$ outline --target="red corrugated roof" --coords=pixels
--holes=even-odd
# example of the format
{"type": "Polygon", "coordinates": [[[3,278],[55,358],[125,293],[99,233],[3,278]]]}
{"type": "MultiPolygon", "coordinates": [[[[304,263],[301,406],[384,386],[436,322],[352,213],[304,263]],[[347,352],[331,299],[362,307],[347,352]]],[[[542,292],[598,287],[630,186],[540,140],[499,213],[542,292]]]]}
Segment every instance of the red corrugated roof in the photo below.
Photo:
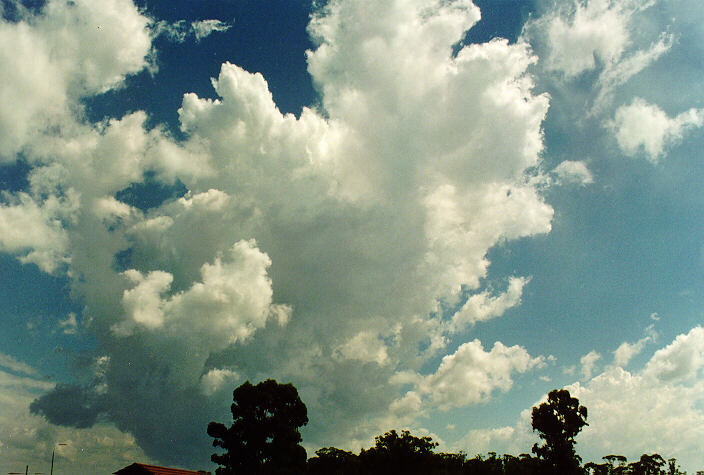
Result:
{"type": "Polygon", "coordinates": [[[202,475],[209,472],[202,472],[172,468],[151,465],[136,463],[134,463],[113,473],[116,475],[145,474],[160,475],[202,475]]]}

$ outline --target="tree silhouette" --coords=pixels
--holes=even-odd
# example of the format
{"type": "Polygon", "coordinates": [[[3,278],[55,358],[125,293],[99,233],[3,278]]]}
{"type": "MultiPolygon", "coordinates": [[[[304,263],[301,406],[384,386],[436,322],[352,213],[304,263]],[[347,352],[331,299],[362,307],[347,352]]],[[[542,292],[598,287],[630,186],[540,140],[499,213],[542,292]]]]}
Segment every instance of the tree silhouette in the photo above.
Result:
{"type": "Polygon", "coordinates": [[[233,423],[228,429],[223,423],[211,422],[206,432],[215,439],[212,445],[224,449],[223,453],[211,455],[211,460],[219,465],[216,475],[246,474],[259,475],[353,475],[420,474],[447,475],[463,474],[484,475],[683,475],[675,459],[666,460],[658,454],[643,454],[640,459],[629,464],[625,456],[612,454],[603,457],[603,463],[590,462],[580,467],[581,458],[575,452],[575,438],[587,422],[587,409],[566,390],[554,390],[549,393],[547,401],[532,409],[532,426],[544,443],[533,447],[536,458],[524,452],[518,456],[488,452],[486,457],[479,455],[469,459],[464,451],[457,453],[435,453],[438,444],[430,437],[416,437],[407,430],[400,431],[391,430],[375,438],[375,445],[356,454],[334,447],[324,447],[316,451],[316,455],[307,460],[299,428],[308,423],[307,410],[293,384],[279,384],[275,380],[269,379],[254,386],[248,381],[234,390],[232,407],[233,423]]]}
{"type": "Polygon", "coordinates": [[[548,395],[548,401],[532,409],[532,429],[539,432],[539,437],[545,441],[542,446],[534,445],[532,451],[545,462],[544,473],[567,475],[581,472],[580,465],[581,459],[574,451],[575,437],[587,423],[587,410],[585,406],[580,406],[577,398],[571,397],[568,390],[552,390],[548,395]]]}
{"type": "Polygon", "coordinates": [[[629,464],[629,473],[636,475],[659,475],[663,472],[659,469],[666,463],[662,456],[656,453],[650,455],[646,454],[641,455],[640,460],[629,464]]]}
{"type": "Polygon", "coordinates": [[[438,444],[429,437],[415,437],[405,430],[399,435],[394,429],[382,435],[377,436],[375,446],[361,451],[359,457],[363,466],[367,470],[374,470],[374,473],[406,473],[410,474],[421,473],[426,473],[433,468],[442,457],[432,451],[438,444]]]}
{"type": "Polygon", "coordinates": [[[593,462],[590,462],[584,465],[584,467],[588,473],[595,475],[616,475],[625,474],[627,470],[626,464],[627,460],[625,456],[613,454],[602,457],[605,462],[601,464],[597,464],[593,462]]]}
{"type": "Polygon", "coordinates": [[[686,472],[681,472],[680,469],[679,464],[678,464],[676,459],[675,458],[672,458],[668,459],[667,464],[668,469],[666,473],[668,474],[666,475],[686,475],[686,472]]]}
{"type": "Polygon", "coordinates": [[[352,475],[361,474],[360,464],[357,456],[351,452],[333,447],[323,447],[315,452],[317,456],[308,459],[308,466],[307,473],[311,475],[352,475]]]}
{"type": "Polygon", "coordinates": [[[593,475],[611,475],[612,471],[612,467],[607,463],[597,464],[594,462],[589,462],[584,465],[584,469],[586,470],[588,474],[593,475]]]}
{"type": "Polygon", "coordinates": [[[224,424],[212,422],[208,425],[207,434],[214,438],[213,446],[223,448],[225,453],[212,455],[211,460],[221,466],[215,470],[217,475],[242,474],[286,474],[301,473],[305,470],[306,456],[305,449],[299,444],[302,439],[298,428],[308,423],[306,406],[301,400],[295,387],[291,384],[280,384],[274,380],[269,379],[254,386],[248,381],[234,390],[232,407],[233,423],[228,429],[224,424]]]}

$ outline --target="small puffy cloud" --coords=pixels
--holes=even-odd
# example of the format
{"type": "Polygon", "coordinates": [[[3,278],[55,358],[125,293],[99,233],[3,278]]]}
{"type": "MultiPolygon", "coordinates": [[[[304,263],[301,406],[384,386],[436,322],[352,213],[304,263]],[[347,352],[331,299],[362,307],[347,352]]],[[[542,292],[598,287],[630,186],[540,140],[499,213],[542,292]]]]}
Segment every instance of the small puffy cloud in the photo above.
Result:
{"type": "Polygon", "coordinates": [[[614,352],[614,364],[617,366],[622,367],[626,366],[633,356],[639,354],[642,350],[646,341],[640,340],[634,344],[626,342],[622,343],[614,352]]]}
{"type": "Polygon", "coordinates": [[[385,365],[389,363],[389,359],[385,344],[379,337],[370,332],[364,331],[359,333],[346,342],[337,347],[334,351],[333,357],[345,359],[356,360],[364,362],[373,362],[379,365],[385,365]]]}
{"type": "Polygon", "coordinates": [[[395,387],[411,385],[412,389],[390,403],[387,412],[376,419],[377,430],[385,430],[389,427],[408,426],[422,416],[427,416],[437,410],[444,411],[488,401],[496,391],[507,392],[513,385],[513,375],[524,373],[544,363],[545,357],[531,357],[525,349],[517,345],[508,347],[497,341],[490,351],[485,351],[479,339],[462,344],[453,354],[445,356],[434,373],[423,375],[410,371],[398,371],[390,377],[388,382],[395,387]]]}
{"type": "Polygon", "coordinates": [[[555,177],[555,180],[558,185],[563,184],[572,184],[585,185],[593,183],[593,175],[584,162],[580,161],[571,161],[567,160],[562,162],[556,167],[552,171],[555,177]]]}
{"type": "Polygon", "coordinates": [[[592,350],[581,358],[580,359],[580,364],[582,365],[581,372],[585,379],[590,379],[592,375],[596,363],[602,356],[596,351],[592,350]]]}
{"type": "Polygon", "coordinates": [[[631,359],[642,351],[647,343],[653,341],[657,335],[654,331],[652,331],[651,335],[643,337],[634,343],[624,342],[614,351],[614,360],[613,364],[620,367],[624,367],[629,363],[631,359]]]}
{"type": "Polygon", "coordinates": [[[7,204],[0,204],[0,251],[19,255],[22,262],[34,263],[46,272],[53,273],[59,266],[68,262],[68,236],[63,226],[64,222],[71,220],[79,205],[78,194],[71,190],[63,197],[50,196],[39,205],[29,194],[21,193],[15,196],[10,196],[7,204]]]}
{"type": "Polygon", "coordinates": [[[651,377],[663,382],[697,382],[704,367],[704,328],[696,327],[688,333],[680,335],[669,345],[657,351],[647,364],[643,372],[647,376],[651,377]]]}
{"type": "Polygon", "coordinates": [[[77,318],[75,313],[72,312],[67,315],[66,319],[59,321],[59,326],[61,329],[62,333],[67,334],[73,334],[77,333],[78,329],[78,323],[77,318]]]}
{"type": "MultiPolygon", "coordinates": [[[[154,271],[145,276],[135,270],[131,269],[123,273],[135,287],[124,291],[122,301],[126,314],[130,317],[130,321],[148,328],[158,328],[163,326],[164,320],[164,309],[165,304],[162,300],[162,294],[169,290],[173,277],[168,273],[160,271],[154,271]]],[[[116,333],[128,335],[132,333],[125,328],[115,327],[116,333]]]]}
{"type": "Polygon", "coordinates": [[[144,275],[133,268],[123,273],[134,286],[124,291],[122,304],[127,318],[113,328],[117,336],[128,336],[137,328],[142,327],[148,330],[163,329],[175,337],[187,338],[211,350],[222,349],[228,345],[248,338],[272,316],[281,324],[287,321],[290,310],[271,303],[273,293],[267,269],[271,264],[269,257],[258,249],[254,240],[237,242],[225,256],[215,258],[214,262],[204,264],[201,269],[202,280],[193,284],[188,290],[165,297],[171,286],[173,275],[162,271],[154,271],[144,275]]]}
{"type": "Polygon", "coordinates": [[[241,375],[235,371],[228,369],[214,368],[205,373],[201,378],[201,387],[204,394],[210,396],[221,390],[231,391],[235,386],[236,388],[241,381],[241,375]]]}
{"type": "Polygon", "coordinates": [[[479,339],[462,344],[455,353],[444,357],[435,373],[424,377],[419,384],[421,391],[429,396],[433,404],[444,410],[465,406],[487,400],[495,390],[508,391],[513,383],[512,377],[514,373],[523,373],[543,362],[543,357],[532,358],[524,348],[516,345],[508,347],[497,341],[489,352],[485,351],[479,339]]]}
{"type": "Polygon", "coordinates": [[[681,141],[686,131],[704,126],[704,109],[691,109],[672,118],[656,105],[648,103],[640,98],[636,98],[630,104],[619,107],[615,114],[614,120],[608,123],[609,128],[614,132],[620,148],[625,154],[633,156],[642,151],[651,162],[657,162],[661,157],[668,146],[674,145],[681,141]]]}
{"type": "Polygon", "coordinates": [[[96,200],[93,210],[96,216],[102,219],[110,225],[114,225],[128,218],[132,215],[137,212],[134,208],[118,200],[111,196],[107,197],[103,197],[96,200]]]}
{"type": "Polygon", "coordinates": [[[493,296],[487,291],[477,294],[471,295],[466,302],[452,317],[452,324],[453,328],[458,329],[464,326],[491,319],[502,315],[507,310],[520,304],[523,288],[530,279],[519,277],[511,277],[509,281],[507,290],[499,295],[493,296]]]}

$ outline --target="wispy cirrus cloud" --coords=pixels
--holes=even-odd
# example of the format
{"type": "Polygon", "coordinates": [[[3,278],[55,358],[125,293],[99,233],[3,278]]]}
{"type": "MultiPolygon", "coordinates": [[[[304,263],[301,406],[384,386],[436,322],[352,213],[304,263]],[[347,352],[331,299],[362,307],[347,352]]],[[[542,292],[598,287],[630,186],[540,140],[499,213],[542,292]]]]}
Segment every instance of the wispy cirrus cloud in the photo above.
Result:
{"type": "Polygon", "coordinates": [[[217,19],[207,19],[190,22],[183,20],[171,23],[164,21],[154,22],[153,29],[155,37],[163,36],[177,43],[182,43],[191,37],[198,42],[212,34],[229,30],[233,25],[217,19]]]}
{"type": "MultiPolygon", "coordinates": [[[[527,22],[523,34],[536,48],[546,71],[557,74],[562,81],[573,82],[583,75],[596,72],[597,77],[593,84],[595,93],[586,112],[591,116],[602,114],[612,101],[616,90],[668,52],[672,48],[675,38],[671,32],[658,32],[655,38],[635,38],[644,34],[637,29],[644,22],[647,26],[646,12],[658,3],[654,0],[643,2],[627,0],[612,1],[606,0],[575,1],[561,4],[544,15],[527,22]]],[[[643,28],[643,32],[648,33],[651,28],[643,28]]]]}

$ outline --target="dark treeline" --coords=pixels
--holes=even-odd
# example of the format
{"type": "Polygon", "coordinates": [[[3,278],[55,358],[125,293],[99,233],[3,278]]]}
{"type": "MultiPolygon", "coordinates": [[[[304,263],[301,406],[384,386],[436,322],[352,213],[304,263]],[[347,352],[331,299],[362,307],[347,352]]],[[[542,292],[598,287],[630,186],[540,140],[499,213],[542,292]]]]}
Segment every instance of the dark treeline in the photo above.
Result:
{"type": "Polygon", "coordinates": [[[631,462],[621,455],[606,455],[600,463],[591,462],[584,464],[575,449],[575,438],[587,422],[587,409],[566,390],[554,390],[549,393],[547,401],[532,409],[532,427],[542,442],[533,446],[530,454],[525,452],[517,456],[506,454],[500,456],[493,452],[471,458],[464,452],[446,453],[436,451],[438,444],[429,437],[418,437],[405,430],[399,433],[393,429],[375,438],[375,445],[356,454],[336,447],[325,447],[315,451],[315,456],[308,458],[305,450],[300,444],[302,440],[299,429],[308,423],[307,410],[293,384],[280,384],[270,379],[256,385],[246,382],[234,390],[232,409],[233,423],[229,428],[220,423],[210,422],[206,432],[214,438],[213,445],[224,451],[212,455],[211,460],[220,466],[216,470],[217,475],[245,474],[336,475],[397,474],[554,475],[580,475],[584,474],[605,475],[683,475],[675,459],[666,460],[658,454],[643,454],[639,460],[631,462]]]}

